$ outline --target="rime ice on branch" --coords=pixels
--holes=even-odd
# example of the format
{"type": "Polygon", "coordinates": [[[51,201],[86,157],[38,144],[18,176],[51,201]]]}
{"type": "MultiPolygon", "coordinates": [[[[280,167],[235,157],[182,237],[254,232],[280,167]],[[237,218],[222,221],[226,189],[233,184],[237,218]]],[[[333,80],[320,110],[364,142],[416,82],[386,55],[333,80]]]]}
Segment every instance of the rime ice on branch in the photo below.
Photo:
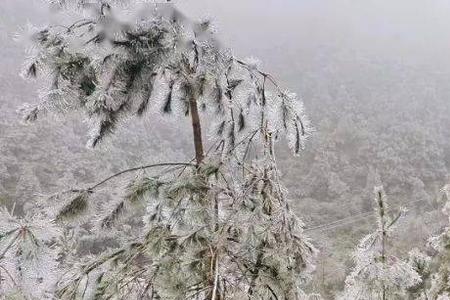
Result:
{"type": "Polygon", "coordinates": [[[347,300],[351,299],[358,300],[365,300],[378,299],[382,300],[401,299],[407,299],[408,289],[417,285],[422,281],[419,275],[411,264],[396,257],[389,250],[391,240],[397,224],[404,214],[403,210],[392,218],[389,213],[385,193],[382,187],[379,186],[374,189],[375,208],[377,220],[377,227],[376,231],[364,237],[360,242],[355,251],[354,256],[355,265],[352,271],[347,277],[345,289],[338,299],[347,300]]]}
{"type": "MultiPolygon", "coordinates": [[[[450,272],[450,253],[449,249],[450,237],[450,227],[446,227],[440,235],[430,238],[429,242],[429,246],[436,251],[437,255],[433,258],[433,262],[437,267],[431,275],[430,278],[430,287],[427,293],[428,299],[436,300],[441,300],[450,299],[450,280],[449,276],[450,272]]],[[[450,222],[450,186],[448,183],[442,190],[442,197],[446,202],[442,212],[448,217],[450,222]]]]}
{"type": "Polygon", "coordinates": [[[40,103],[30,109],[26,119],[32,121],[49,111],[65,112],[72,110],[83,112],[90,121],[92,132],[89,144],[94,147],[111,134],[120,122],[144,115],[149,110],[191,119],[195,157],[192,162],[154,164],[125,170],[88,187],[70,190],[58,195],[63,201],[51,215],[69,231],[80,225],[71,223],[79,214],[100,233],[114,229],[120,247],[106,250],[89,258],[68,255],[60,262],[65,274],[58,281],[57,298],[76,299],[94,296],[98,299],[120,298],[155,299],[315,299],[317,295],[306,296],[300,288],[313,268],[313,259],[316,251],[303,232],[303,224],[289,209],[286,191],[280,181],[275,156],[274,142],[285,138],[294,154],[299,154],[311,132],[310,124],[304,114],[302,102],[294,94],[282,89],[272,75],[263,71],[252,61],[238,59],[228,50],[222,50],[211,32],[209,21],[193,22],[184,16],[170,4],[137,5],[139,1],[51,1],[68,14],[82,17],[73,23],[49,26],[34,33],[34,55],[28,58],[24,75],[43,76],[47,84],[40,103]],[[127,194],[121,199],[104,203],[102,211],[95,211],[96,191],[124,174],[138,172],[134,181],[123,182],[127,194]],[[143,224],[135,224],[139,229],[125,233],[118,224],[134,211],[132,207],[144,207],[143,224]],[[214,134],[205,143],[201,118],[213,118],[217,123],[208,130],[214,134]]]}
{"type": "Polygon", "coordinates": [[[58,252],[54,245],[56,239],[60,236],[60,232],[53,222],[49,221],[45,216],[38,214],[31,216],[28,215],[21,219],[13,215],[5,209],[0,208],[0,294],[2,298],[7,299],[46,299],[51,297],[55,290],[58,274],[57,262],[58,252]]]}

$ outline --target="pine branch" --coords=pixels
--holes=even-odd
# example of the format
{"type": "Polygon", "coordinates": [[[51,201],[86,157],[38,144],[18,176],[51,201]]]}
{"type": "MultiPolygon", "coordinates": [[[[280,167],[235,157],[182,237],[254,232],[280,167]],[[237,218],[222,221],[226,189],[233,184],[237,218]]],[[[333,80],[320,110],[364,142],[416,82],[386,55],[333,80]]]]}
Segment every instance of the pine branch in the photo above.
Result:
{"type": "Polygon", "coordinates": [[[185,167],[196,166],[196,165],[192,163],[175,162],[173,163],[160,163],[145,165],[140,166],[127,169],[125,169],[107,177],[99,182],[85,189],[70,189],[60,192],[55,193],[54,195],[50,196],[50,198],[60,195],[70,193],[77,193],[86,192],[92,193],[96,189],[106,183],[115,178],[127,173],[153,168],[169,166],[185,167]]]}
{"type": "Polygon", "coordinates": [[[195,166],[195,164],[189,163],[183,163],[179,162],[181,163],[161,163],[146,165],[131,168],[123,170],[108,177],[96,184],[88,188],[87,190],[91,191],[95,189],[104,184],[112,179],[113,179],[124,174],[141,170],[159,167],[170,166],[195,166]]]}
{"type": "MultiPolygon", "coordinates": [[[[13,237],[15,238],[12,238],[8,244],[3,250],[0,254],[0,260],[3,259],[6,254],[9,250],[14,244],[17,239],[19,238],[20,234],[20,232],[18,233],[13,237]]],[[[19,229],[15,230],[16,231],[19,229]]]]}

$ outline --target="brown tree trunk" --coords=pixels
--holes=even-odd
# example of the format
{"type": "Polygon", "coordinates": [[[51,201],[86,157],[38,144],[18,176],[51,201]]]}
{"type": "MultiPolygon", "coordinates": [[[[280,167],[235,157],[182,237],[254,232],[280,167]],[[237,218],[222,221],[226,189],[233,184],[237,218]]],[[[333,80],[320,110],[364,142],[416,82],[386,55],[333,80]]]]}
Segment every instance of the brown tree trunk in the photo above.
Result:
{"type": "Polygon", "coordinates": [[[195,155],[197,166],[199,166],[202,162],[204,158],[204,154],[202,138],[200,118],[198,110],[197,102],[196,97],[194,92],[193,92],[190,98],[189,102],[191,118],[193,131],[194,145],[195,151],[195,155]]]}

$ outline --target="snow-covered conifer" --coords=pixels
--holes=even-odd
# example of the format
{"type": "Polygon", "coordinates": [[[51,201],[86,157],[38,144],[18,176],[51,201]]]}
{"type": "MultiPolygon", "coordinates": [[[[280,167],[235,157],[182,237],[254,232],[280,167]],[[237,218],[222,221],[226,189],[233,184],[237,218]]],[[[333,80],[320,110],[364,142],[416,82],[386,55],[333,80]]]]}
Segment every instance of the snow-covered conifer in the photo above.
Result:
{"type": "Polygon", "coordinates": [[[31,77],[42,75],[46,79],[40,104],[28,108],[27,120],[34,121],[47,112],[64,112],[73,110],[84,113],[91,124],[90,146],[95,147],[122,123],[144,115],[149,111],[191,119],[195,157],[189,162],[164,162],[127,169],[89,186],[69,190],[55,197],[64,200],[50,210],[54,220],[69,230],[80,225],[72,221],[78,217],[99,233],[114,233],[119,246],[109,247],[92,255],[79,258],[71,254],[63,264],[63,275],[59,278],[56,296],[63,299],[317,299],[318,295],[305,296],[300,287],[313,269],[315,249],[303,232],[303,224],[289,208],[287,193],[280,180],[280,173],[277,167],[274,144],[283,138],[295,154],[299,154],[311,132],[310,124],[304,113],[302,102],[296,95],[281,88],[272,75],[260,69],[256,62],[235,57],[230,50],[222,49],[212,33],[209,21],[194,22],[183,15],[171,3],[138,4],[143,1],[63,1],[50,1],[75,20],[68,24],[51,25],[35,32],[33,55],[28,59],[24,74],[31,77]],[[137,173],[133,180],[122,183],[126,191],[122,198],[102,202],[96,191],[132,172],[137,173]],[[132,213],[140,214],[144,222],[132,225],[138,228],[128,231],[121,226],[123,218],[132,213]],[[202,118],[215,120],[210,139],[204,141],[202,118]]]}
{"type": "Polygon", "coordinates": [[[395,227],[405,212],[403,211],[392,217],[388,210],[385,193],[382,187],[379,186],[374,189],[375,195],[375,207],[377,219],[377,226],[376,231],[365,236],[359,243],[354,254],[354,259],[355,265],[352,271],[346,279],[346,284],[344,292],[339,297],[339,299],[346,300],[383,300],[406,299],[407,295],[407,289],[420,283],[421,279],[419,275],[414,269],[412,265],[393,255],[390,248],[395,227]]]}
{"type": "MultiPolygon", "coordinates": [[[[430,280],[430,288],[428,292],[428,299],[434,300],[437,299],[441,300],[450,299],[450,253],[449,249],[450,241],[450,227],[446,227],[440,235],[430,238],[429,242],[429,246],[437,252],[437,254],[433,259],[433,264],[437,266],[436,271],[432,273],[430,280]]],[[[446,201],[446,203],[442,211],[445,215],[449,216],[449,222],[450,220],[450,201],[449,203],[450,195],[450,185],[446,185],[442,190],[442,199],[446,201]]]]}
{"type": "Polygon", "coordinates": [[[428,300],[427,286],[428,282],[431,272],[431,257],[415,248],[409,252],[408,262],[419,275],[422,281],[418,284],[409,288],[408,291],[408,299],[415,300],[428,300]]]}

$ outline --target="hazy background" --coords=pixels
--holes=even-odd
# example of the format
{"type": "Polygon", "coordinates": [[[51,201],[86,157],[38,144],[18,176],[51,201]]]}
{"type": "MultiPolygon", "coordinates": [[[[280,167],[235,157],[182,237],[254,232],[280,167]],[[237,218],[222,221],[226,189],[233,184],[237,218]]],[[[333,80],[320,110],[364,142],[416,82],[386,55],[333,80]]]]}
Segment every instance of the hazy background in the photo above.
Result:
{"type": "MultiPolygon", "coordinates": [[[[443,226],[438,191],[447,182],[450,163],[450,1],[442,0],[180,0],[179,5],[191,18],[212,17],[221,41],[241,57],[254,56],[262,60],[262,68],[274,75],[289,89],[300,94],[317,131],[304,154],[296,159],[280,148],[280,165],[295,208],[322,252],[312,286],[326,295],[341,287],[345,273],[350,265],[350,252],[359,238],[371,229],[374,220],[366,213],[372,210],[373,175],[376,169],[381,176],[394,209],[404,205],[410,209],[395,251],[404,253],[414,246],[424,247],[427,237],[443,226]]],[[[76,114],[63,121],[53,117],[25,127],[15,110],[26,102],[37,102],[37,84],[22,81],[18,75],[25,53],[23,45],[12,40],[16,32],[27,23],[44,24],[51,18],[43,2],[28,0],[0,0],[0,201],[7,205],[18,204],[19,209],[40,195],[92,182],[122,168],[170,158],[189,159],[192,155],[192,147],[189,141],[190,130],[180,130],[172,120],[162,121],[154,114],[135,124],[124,124],[115,137],[108,139],[100,149],[90,150],[84,147],[86,140],[86,126],[76,114]]]]}

